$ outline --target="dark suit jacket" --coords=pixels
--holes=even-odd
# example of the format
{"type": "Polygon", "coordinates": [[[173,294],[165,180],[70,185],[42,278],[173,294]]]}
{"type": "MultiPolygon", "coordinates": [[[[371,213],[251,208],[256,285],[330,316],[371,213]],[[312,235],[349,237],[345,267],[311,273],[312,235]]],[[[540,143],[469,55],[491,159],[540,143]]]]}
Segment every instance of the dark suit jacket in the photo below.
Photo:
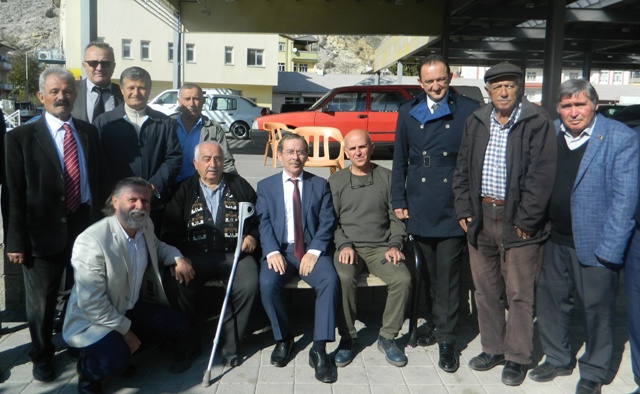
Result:
{"type": "MultiPolygon", "coordinates": [[[[331,253],[334,227],[336,222],[335,214],[327,181],[323,178],[314,175],[305,171],[303,175],[302,213],[305,250],[313,249],[320,250],[325,255],[331,253]]],[[[282,251],[282,244],[287,244],[286,217],[284,202],[284,190],[282,182],[282,173],[278,173],[263,180],[258,183],[257,192],[258,197],[256,207],[256,212],[259,219],[260,239],[264,257],[273,251],[282,251]]]]}
{"type": "MultiPolygon", "coordinates": [[[[5,137],[6,173],[6,185],[9,196],[9,222],[8,226],[6,252],[22,252],[37,257],[42,257],[60,253],[68,243],[67,212],[63,171],[54,142],[43,115],[38,121],[18,127],[9,132],[5,137]]],[[[101,180],[107,176],[96,127],[79,119],[73,119],[86,163],[91,199],[91,221],[98,220],[107,194],[101,188],[101,180]]]]}
{"type": "Polygon", "coordinates": [[[94,122],[99,132],[102,145],[109,167],[116,180],[132,176],[137,176],[147,180],[154,186],[161,195],[161,199],[152,198],[152,209],[159,209],[170,200],[175,181],[182,164],[182,153],[176,131],[177,125],[176,121],[159,112],[147,107],[146,112],[148,119],[143,123],[139,135],[133,125],[124,119],[125,113],[124,104],[121,104],[112,111],[106,112],[99,116],[94,122]]]}
{"type": "MultiPolygon", "coordinates": [[[[72,117],[80,119],[85,121],[89,121],[89,117],[87,113],[87,104],[86,100],[87,88],[86,79],[82,79],[76,83],[77,96],[72,113],[72,117]]],[[[112,83],[111,86],[111,93],[114,98],[114,108],[120,105],[123,101],[123,97],[119,85],[112,83]]]]}

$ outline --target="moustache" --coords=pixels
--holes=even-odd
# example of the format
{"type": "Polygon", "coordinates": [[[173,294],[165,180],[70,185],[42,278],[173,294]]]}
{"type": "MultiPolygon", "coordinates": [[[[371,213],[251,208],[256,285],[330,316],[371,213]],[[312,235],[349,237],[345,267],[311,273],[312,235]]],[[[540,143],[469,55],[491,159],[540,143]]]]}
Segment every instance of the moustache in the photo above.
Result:
{"type": "Polygon", "coordinates": [[[54,108],[61,107],[68,107],[70,106],[70,102],[67,100],[56,100],[53,104],[54,108]]]}

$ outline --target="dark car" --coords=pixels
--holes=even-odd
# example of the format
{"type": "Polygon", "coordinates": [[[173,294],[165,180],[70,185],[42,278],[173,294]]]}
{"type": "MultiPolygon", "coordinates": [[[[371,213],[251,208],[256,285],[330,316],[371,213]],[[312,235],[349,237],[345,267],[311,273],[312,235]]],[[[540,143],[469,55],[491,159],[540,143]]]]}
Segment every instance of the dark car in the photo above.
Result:
{"type": "Polygon", "coordinates": [[[619,121],[632,128],[640,125],[640,104],[636,104],[632,105],[629,105],[615,112],[610,118],[619,121]]]}

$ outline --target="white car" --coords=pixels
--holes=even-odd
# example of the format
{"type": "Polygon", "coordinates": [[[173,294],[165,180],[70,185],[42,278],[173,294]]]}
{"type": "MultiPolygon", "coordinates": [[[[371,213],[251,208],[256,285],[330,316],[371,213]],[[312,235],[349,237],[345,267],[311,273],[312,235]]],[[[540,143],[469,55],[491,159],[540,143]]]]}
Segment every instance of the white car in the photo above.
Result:
{"type": "MultiPolygon", "coordinates": [[[[203,114],[219,123],[226,132],[230,132],[235,137],[241,139],[248,139],[250,126],[256,117],[267,115],[273,112],[267,108],[261,107],[252,101],[238,94],[226,93],[226,91],[233,92],[238,92],[227,89],[205,90],[205,103],[203,107],[203,114]]],[[[154,98],[149,104],[150,107],[168,115],[175,113],[178,109],[177,99],[178,95],[178,90],[166,90],[154,98]]]]}

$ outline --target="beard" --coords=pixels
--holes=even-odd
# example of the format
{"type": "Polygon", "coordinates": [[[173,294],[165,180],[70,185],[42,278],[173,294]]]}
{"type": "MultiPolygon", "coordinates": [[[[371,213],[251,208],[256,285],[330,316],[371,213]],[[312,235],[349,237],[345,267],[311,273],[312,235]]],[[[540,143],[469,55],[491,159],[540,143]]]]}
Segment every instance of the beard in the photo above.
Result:
{"type": "Polygon", "coordinates": [[[120,219],[125,227],[133,230],[137,230],[143,227],[146,220],[147,214],[146,210],[141,210],[133,209],[127,212],[121,209],[118,213],[120,219]]]}

